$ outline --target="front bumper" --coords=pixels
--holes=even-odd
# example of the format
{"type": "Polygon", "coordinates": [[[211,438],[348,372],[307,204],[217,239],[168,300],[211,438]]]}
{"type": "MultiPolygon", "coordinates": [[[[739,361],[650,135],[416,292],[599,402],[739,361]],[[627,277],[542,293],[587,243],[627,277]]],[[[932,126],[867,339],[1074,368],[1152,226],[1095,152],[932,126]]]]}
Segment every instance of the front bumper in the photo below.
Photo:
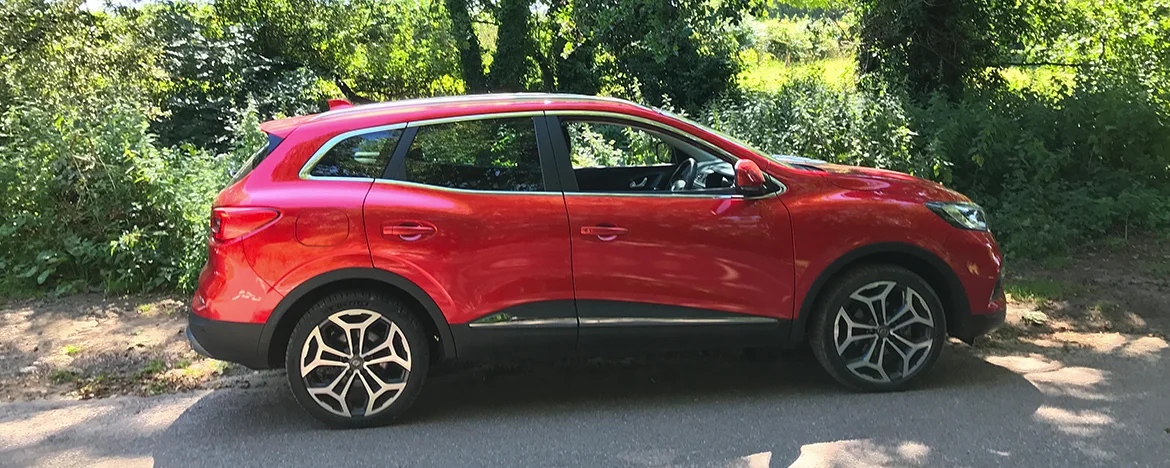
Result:
{"type": "Polygon", "coordinates": [[[262,369],[268,367],[266,354],[259,352],[259,343],[264,324],[229,322],[210,319],[189,312],[188,317],[187,337],[193,349],[200,354],[215,359],[238,363],[252,369],[262,369]]]}
{"type": "Polygon", "coordinates": [[[987,334],[995,330],[1005,322],[1006,316],[1006,309],[1002,309],[997,312],[981,315],[971,315],[970,327],[971,339],[966,341],[970,342],[976,337],[987,334]]]}

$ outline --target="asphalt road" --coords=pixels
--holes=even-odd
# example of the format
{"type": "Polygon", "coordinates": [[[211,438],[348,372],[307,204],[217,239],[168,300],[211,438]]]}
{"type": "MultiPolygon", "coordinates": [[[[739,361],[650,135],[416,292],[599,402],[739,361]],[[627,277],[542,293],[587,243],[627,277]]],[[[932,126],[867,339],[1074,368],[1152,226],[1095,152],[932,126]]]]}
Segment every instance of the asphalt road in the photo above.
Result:
{"type": "Polygon", "coordinates": [[[568,367],[528,366],[509,370],[463,371],[433,378],[410,418],[394,427],[354,431],[325,430],[301,412],[279,376],[261,377],[255,386],[150,398],[115,398],[97,401],[12,403],[0,405],[0,466],[93,466],[350,466],[449,467],[472,466],[705,467],[864,466],[1170,466],[1170,354],[1163,345],[1134,352],[1057,352],[1056,359],[1034,357],[978,359],[963,349],[950,348],[922,389],[894,394],[850,394],[839,389],[811,364],[797,358],[761,364],[733,358],[667,359],[644,363],[609,362],[568,367]]]}

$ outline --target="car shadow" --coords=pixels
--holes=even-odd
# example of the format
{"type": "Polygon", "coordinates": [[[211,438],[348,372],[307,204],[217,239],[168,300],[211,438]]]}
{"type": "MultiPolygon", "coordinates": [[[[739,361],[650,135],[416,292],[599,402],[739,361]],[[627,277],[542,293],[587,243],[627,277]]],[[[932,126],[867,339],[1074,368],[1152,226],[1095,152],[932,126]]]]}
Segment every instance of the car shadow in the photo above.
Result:
{"type": "Polygon", "coordinates": [[[408,418],[391,427],[360,430],[328,430],[301,411],[281,381],[250,390],[231,389],[211,392],[189,407],[164,433],[153,453],[157,466],[189,465],[228,466],[275,463],[293,465],[344,464],[394,466],[784,466],[842,448],[818,446],[833,441],[854,441],[848,457],[868,457],[854,462],[888,464],[910,463],[984,465],[1017,464],[1018,456],[1027,456],[1014,430],[1059,440],[1062,434],[1031,417],[1045,397],[1021,375],[973,356],[963,349],[950,349],[918,389],[899,393],[859,394],[841,390],[806,355],[763,364],[730,357],[675,357],[633,360],[608,360],[562,365],[533,365],[463,370],[433,377],[408,418]]]}

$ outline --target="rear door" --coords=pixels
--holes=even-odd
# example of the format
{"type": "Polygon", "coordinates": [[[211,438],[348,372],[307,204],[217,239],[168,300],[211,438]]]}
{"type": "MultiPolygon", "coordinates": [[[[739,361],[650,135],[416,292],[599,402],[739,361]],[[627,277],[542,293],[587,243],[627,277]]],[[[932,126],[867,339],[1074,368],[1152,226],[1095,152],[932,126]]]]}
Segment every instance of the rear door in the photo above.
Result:
{"type": "Polygon", "coordinates": [[[570,353],[575,349],[577,322],[573,299],[568,222],[560,183],[552,164],[544,122],[537,113],[514,113],[409,123],[383,177],[373,183],[364,205],[365,226],[375,267],[396,273],[422,287],[436,302],[451,325],[459,355],[466,359],[493,354],[570,353]]]}

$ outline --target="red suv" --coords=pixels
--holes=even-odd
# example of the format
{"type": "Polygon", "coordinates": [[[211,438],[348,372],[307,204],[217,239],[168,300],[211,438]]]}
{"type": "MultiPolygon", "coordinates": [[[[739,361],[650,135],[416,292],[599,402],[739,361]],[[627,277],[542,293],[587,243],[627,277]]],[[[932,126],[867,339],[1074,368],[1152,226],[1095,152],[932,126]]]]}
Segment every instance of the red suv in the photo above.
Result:
{"type": "Polygon", "coordinates": [[[807,343],[828,373],[847,387],[865,391],[897,390],[917,379],[938,359],[948,335],[968,342],[1003,322],[1006,306],[1000,283],[1001,254],[977,204],[943,186],[900,173],[763,154],[732,138],[675,115],[620,100],[584,96],[521,94],[425,99],[359,106],[337,101],[329,112],[272,121],[261,126],[269,140],[216,200],[211,218],[210,255],[193,302],[187,335],[197,352],[254,368],[286,368],[294,396],[309,413],[331,425],[347,427],[386,424],[404,412],[421,391],[430,365],[439,360],[570,356],[672,349],[795,347],[807,343]]]}

